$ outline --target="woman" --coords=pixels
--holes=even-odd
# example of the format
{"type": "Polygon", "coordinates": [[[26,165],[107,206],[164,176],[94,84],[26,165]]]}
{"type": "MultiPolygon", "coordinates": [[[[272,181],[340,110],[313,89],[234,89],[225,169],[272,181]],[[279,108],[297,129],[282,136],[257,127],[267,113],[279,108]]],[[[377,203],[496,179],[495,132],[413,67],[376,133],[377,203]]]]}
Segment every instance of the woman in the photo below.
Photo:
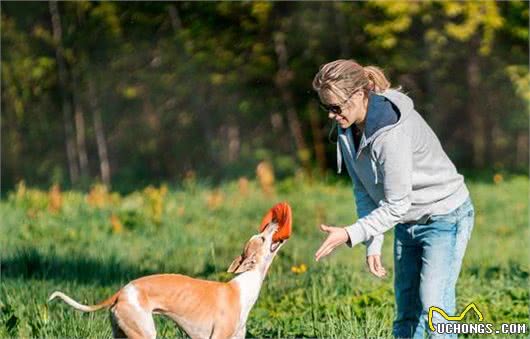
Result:
{"type": "MultiPolygon", "coordinates": [[[[464,180],[443,150],[437,137],[421,116],[415,111],[412,100],[398,90],[390,89],[390,84],[381,70],[374,66],[364,67],[352,60],[337,60],[322,66],[313,81],[313,87],[317,92],[329,118],[335,120],[338,125],[337,161],[339,174],[343,162],[352,180],[358,218],[354,224],[345,227],[319,226],[328,236],[314,256],[317,261],[329,254],[338,246],[345,244],[352,247],[362,242],[367,245],[367,263],[369,271],[380,278],[387,273],[381,263],[381,250],[384,233],[395,226],[394,257],[396,308],[397,312],[393,327],[394,337],[423,338],[424,332],[428,330],[427,317],[430,305],[440,307],[450,314],[455,313],[455,287],[467,243],[473,227],[474,211],[464,180]]],[[[435,313],[433,323],[446,321],[435,313]]]]}

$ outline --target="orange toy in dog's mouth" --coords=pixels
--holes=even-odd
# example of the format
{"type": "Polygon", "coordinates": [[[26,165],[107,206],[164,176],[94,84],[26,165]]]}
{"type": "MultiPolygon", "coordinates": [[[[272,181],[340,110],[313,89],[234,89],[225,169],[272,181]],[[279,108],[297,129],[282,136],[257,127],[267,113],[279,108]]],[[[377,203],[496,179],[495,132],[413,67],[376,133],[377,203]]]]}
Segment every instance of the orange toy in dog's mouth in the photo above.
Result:
{"type": "Polygon", "coordinates": [[[259,230],[261,233],[265,229],[268,224],[274,221],[278,223],[279,228],[274,234],[272,239],[273,243],[271,246],[271,250],[273,250],[272,246],[278,247],[276,246],[280,245],[275,243],[281,243],[287,239],[291,236],[292,228],[292,214],[290,205],[286,202],[282,202],[273,206],[267,213],[262,220],[259,230]]]}

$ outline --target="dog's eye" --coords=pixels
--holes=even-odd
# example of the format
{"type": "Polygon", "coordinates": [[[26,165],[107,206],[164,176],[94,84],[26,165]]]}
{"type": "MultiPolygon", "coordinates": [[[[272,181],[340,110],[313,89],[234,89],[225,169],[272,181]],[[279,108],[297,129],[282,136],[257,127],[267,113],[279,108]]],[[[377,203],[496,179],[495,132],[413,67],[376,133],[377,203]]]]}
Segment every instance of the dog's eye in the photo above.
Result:
{"type": "Polygon", "coordinates": [[[265,241],[265,237],[261,236],[260,238],[264,243],[265,241]]]}

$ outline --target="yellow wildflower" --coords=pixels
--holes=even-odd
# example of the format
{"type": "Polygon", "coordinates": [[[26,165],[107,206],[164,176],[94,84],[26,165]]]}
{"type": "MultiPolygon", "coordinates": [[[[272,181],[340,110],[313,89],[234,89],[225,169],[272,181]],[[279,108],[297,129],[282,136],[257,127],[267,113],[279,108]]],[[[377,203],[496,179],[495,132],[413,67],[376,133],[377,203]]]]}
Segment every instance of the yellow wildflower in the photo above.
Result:
{"type": "Polygon", "coordinates": [[[493,178],[494,183],[497,184],[501,183],[503,180],[503,175],[498,173],[494,175],[493,178]]]}
{"type": "Polygon", "coordinates": [[[50,190],[48,194],[48,208],[52,213],[56,213],[60,211],[61,210],[62,202],[62,196],[61,191],[59,185],[55,184],[50,188],[50,190]]]}
{"type": "Polygon", "coordinates": [[[297,274],[301,274],[306,272],[307,270],[307,266],[303,263],[298,266],[292,266],[291,269],[292,272],[297,274]]]}
{"type": "Polygon", "coordinates": [[[110,220],[112,227],[112,232],[116,234],[122,233],[124,228],[123,225],[119,219],[116,215],[112,214],[110,220]]]}

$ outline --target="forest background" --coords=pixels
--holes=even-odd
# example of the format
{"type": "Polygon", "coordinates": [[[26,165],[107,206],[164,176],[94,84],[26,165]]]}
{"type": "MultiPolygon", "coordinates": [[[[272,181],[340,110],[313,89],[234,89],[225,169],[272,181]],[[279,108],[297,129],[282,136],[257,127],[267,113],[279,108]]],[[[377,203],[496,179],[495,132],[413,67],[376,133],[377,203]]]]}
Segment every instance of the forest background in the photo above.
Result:
{"type": "Polygon", "coordinates": [[[22,180],[29,186],[47,188],[54,183],[65,189],[85,190],[98,181],[123,194],[150,184],[170,183],[178,186],[186,177],[215,182],[253,176],[259,162],[267,160],[281,179],[300,172],[310,176],[335,170],[335,145],[327,140],[331,124],[321,110],[310,83],[321,64],[340,58],[353,58],[364,65],[382,66],[394,86],[401,86],[439,137],[446,151],[460,170],[471,176],[507,172],[528,173],[530,78],[528,71],[528,1],[332,2],[29,2],[1,1],[1,25],[2,193],[10,191],[22,180]]]}

